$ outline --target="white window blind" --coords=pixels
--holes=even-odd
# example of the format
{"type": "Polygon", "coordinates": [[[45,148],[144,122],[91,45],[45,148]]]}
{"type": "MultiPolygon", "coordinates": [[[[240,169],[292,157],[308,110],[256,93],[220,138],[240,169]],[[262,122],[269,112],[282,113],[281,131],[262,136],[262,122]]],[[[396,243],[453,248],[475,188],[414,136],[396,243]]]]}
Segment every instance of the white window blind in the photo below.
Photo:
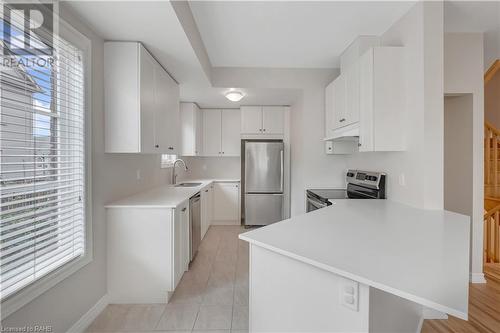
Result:
{"type": "Polygon", "coordinates": [[[84,80],[83,51],[58,36],[53,37],[54,50],[52,55],[37,54],[19,55],[17,46],[23,46],[22,28],[25,19],[12,13],[10,22],[1,22],[10,25],[11,47],[7,47],[6,39],[9,29],[1,28],[1,44],[3,55],[20,62],[1,67],[0,160],[1,209],[0,236],[0,279],[2,300],[35,281],[85,253],[85,147],[84,80]]]}

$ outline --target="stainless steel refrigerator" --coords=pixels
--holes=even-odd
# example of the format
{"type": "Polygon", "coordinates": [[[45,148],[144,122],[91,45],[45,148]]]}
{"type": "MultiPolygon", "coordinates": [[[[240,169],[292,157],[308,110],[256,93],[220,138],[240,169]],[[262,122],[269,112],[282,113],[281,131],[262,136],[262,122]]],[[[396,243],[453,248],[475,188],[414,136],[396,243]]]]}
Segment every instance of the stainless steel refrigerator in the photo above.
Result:
{"type": "Polygon", "coordinates": [[[278,221],[283,220],[284,188],[284,143],[280,140],[259,141],[253,140],[242,140],[242,151],[244,151],[244,156],[242,175],[244,176],[243,189],[243,217],[245,225],[267,225],[278,221]]]}

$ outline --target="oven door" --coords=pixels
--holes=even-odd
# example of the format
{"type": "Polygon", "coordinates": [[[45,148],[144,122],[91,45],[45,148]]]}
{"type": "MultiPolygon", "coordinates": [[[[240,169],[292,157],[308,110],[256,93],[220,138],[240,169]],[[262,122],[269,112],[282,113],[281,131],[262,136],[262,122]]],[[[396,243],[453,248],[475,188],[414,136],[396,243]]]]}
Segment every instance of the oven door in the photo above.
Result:
{"type": "Polygon", "coordinates": [[[307,199],[306,212],[310,212],[318,209],[323,208],[328,206],[328,204],[320,201],[310,196],[307,196],[307,199]]]}

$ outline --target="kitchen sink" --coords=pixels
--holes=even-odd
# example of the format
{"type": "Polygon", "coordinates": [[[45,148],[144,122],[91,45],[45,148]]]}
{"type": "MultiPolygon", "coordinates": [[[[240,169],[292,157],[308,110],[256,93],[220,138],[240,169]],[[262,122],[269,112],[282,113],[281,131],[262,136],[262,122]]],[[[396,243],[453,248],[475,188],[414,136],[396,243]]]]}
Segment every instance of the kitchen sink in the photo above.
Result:
{"type": "Polygon", "coordinates": [[[196,187],[202,185],[202,183],[198,182],[183,182],[185,183],[180,183],[174,186],[177,187],[196,187]]]}

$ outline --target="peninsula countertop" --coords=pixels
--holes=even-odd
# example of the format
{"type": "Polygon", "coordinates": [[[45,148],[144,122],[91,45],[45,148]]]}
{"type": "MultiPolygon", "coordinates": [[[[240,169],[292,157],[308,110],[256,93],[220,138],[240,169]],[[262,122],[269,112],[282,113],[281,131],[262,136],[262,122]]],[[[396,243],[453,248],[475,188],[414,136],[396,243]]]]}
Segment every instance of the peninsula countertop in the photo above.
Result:
{"type": "Polygon", "coordinates": [[[240,239],[244,240],[252,244],[347,278],[463,319],[467,319],[468,305],[470,218],[456,213],[439,210],[424,210],[386,200],[351,200],[337,200],[332,206],[321,209],[239,235],[240,239]]]}
{"type": "Polygon", "coordinates": [[[133,195],[107,204],[106,203],[105,208],[174,208],[197,193],[205,187],[215,182],[239,182],[239,179],[187,179],[182,181],[179,183],[196,182],[202,183],[201,185],[194,187],[176,187],[172,184],[168,184],[156,187],[133,195]]]}

